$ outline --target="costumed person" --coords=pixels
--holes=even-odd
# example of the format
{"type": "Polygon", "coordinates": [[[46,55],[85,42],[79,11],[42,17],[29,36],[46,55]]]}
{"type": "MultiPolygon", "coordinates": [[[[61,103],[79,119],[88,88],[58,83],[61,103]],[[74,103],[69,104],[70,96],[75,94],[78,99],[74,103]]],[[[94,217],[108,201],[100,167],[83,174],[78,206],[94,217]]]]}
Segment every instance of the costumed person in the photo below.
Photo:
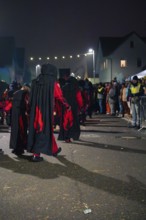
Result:
{"type": "Polygon", "coordinates": [[[83,101],[83,106],[80,112],[79,117],[80,125],[86,126],[85,125],[86,117],[88,105],[88,96],[84,88],[85,84],[85,81],[81,79],[81,80],[78,81],[79,85],[79,87],[83,101]]]}
{"type": "Polygon", "coordinates": [[[5,113],[4,109],[6,105],[6,94],[8,89],[8,85],[5,81],[1,80],[0,83],[0,124],[3,125],[5,124],[5,113]]]}
{"type": "Polygon", "coordinates": [[[110,106],[108,100],[108,95],[110,88],[109,83],[106,83],[105,88],[106,104],[106,114],[110,114],[111,110],[110,111],[110,106]]]}
{"type": "Polygon", "coordinates": [[[66,79],[66,82],[64,86],[62,87],[63,95],[71,107],[72,112],[71,110],[72,115],[66,115],[67,118],[71,118],[72,116],[72,121],[68,128],[62,123],[60,125],[60,129],[59,133],[58,140],[65,140],[66,144],[67,143],[71,142],[71,138],[74,140],[79,140],[80,134],[80,129],[79,114],[83,106],[83,101],[81,93],[79,87],[78,82],[76,78],[67,74],[63,77],[66,79]],[[67,129],[64,129],[65,128],[67,129]]]}
{"type": "Polygon", "coordinates": [[[29,108],[29,96],[30,90],[29,85],[25,84],[24,84],[21,89],[16,91],[13,95],[12,106],[12,113],[11,124],[10,143],[10,149],[13,149],[12,152],[13,153],[17,155],[22,155],[26,149],[27,141],[28,122],[29,108]]]}
{"type": "Polygon", "coordinates": [[[21,89],[21,85],[19,83],[18,84],[16,80],[12,81],[9,85],[9,86],[5,91],[5,115],[6,123],[9,127],[9,132],[11,129],[11,124],[12,112],[12,108],[13,94],[17,91],[21,89]]]}
{"type": "Polygon", "coordinates": [[[43,161],[43,157],[40,156],[41,153],[48,155],[57,156],[61,151],[61,147],[58,147],[53,133],[53,129],[54,121],[53,114],[55,107],[55,100],[57,100],[57,103],[60,102],[60,104],[65,106],[65,108],[69,110],[70,107],[63,97],[61,89],[58,83],[57,82],[57,68],[54,66],[50,64],[43,64],[41,68],[41,72],[39,76],[34,80],[33,81],[31,86],[30,105],[30,120],[28,138],[28,142],[27,151],[33,153],[33,155],[31,161],[34,162],[38,162],[43,161]]]}

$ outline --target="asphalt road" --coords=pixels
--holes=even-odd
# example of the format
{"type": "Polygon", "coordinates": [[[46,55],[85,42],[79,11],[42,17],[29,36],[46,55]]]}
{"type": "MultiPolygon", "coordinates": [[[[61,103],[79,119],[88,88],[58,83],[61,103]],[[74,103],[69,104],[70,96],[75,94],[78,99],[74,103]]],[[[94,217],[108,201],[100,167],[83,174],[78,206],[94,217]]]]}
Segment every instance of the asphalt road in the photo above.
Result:
{"type": "MultiPolygon", "coordinates": [[[[0,154],[0,220],[73,220],[71,219],[80,220],[146,220],[146,134],[144,129],[140,132],[134,129],[128,128],[128,122],[120,118],[103,115],[96,115],[91,119],[87,119],[86,126],[81,128],[81,133],[80,140],[67,144],[57,140],[59,146],[62,147],[62,153],[56,158],[43,155],[45,161],[38,163],[29,162],[30,154],[26,153],[21,159],[11,153],[9,146],[9,141],[10,133],[7,132],[7,128],[0,128],[0,146],[3,150],[5,154],[0,154]]],[[[58,134],[56,130],[55,134],[56,138],[58,134]]]]}

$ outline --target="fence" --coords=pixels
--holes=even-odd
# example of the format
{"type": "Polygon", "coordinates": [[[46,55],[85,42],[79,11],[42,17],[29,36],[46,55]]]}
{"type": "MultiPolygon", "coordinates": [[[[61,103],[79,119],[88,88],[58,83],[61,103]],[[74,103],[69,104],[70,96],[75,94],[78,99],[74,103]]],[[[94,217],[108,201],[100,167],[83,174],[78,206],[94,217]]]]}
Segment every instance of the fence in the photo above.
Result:
{"type": "Polygon", "coordinates": [[[140,129],[137,131],[140,131],[145,128],[146,128],[146,96],[142,96],[141,98],[140,105],[140,129]]]}

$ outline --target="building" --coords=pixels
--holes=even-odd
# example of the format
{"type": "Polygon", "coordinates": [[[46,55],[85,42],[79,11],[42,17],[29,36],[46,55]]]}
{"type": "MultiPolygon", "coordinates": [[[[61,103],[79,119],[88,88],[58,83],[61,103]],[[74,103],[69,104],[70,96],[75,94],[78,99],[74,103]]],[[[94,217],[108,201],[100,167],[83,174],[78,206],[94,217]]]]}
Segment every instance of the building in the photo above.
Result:
{"type": "Polygon", "coordinates": [[[16,45],[14,37],[0,37],[0,80],[3,80],[7,82],[8,83],[13,82],[11,81],[16,80],[21,83],[22,83],[24,79],[24,76],[26,79],[26,72],[25,74],[26,69],[25,62],[25,49],[23,48],[17,48],[16,45]]]}
{"type": "Polygon", "coordinates": [[[133,32],[131,32],[131,33],[125,36],[121,37],[100,37],[99,39],[96,57],[96,73],[98,73],[100,82],[109,82],[115,78],[116,77],[118,81],[121,81],[139,72],[144,69],[144,66],[146,66],[146,38],[142,37],[140,37],[137,33],[133,32]]]}

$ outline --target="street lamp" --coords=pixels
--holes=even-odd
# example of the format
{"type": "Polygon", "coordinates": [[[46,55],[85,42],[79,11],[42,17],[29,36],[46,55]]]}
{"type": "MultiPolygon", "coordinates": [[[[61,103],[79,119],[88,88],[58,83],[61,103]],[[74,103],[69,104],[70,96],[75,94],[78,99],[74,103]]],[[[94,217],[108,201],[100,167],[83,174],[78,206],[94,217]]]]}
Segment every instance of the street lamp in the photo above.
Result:
{"type": "Polygon", "coordinates": [[[90,54],[93,55],[93,73],[94,85],[95,83],[95,51],[94,50],[90,48],[88,51],[89,56],[90,54]]]}
{"type": "Polygon", "coordinates": [[[38,63],[38,65],[36,65],[36,78],[41,72],[41,67],[38,63]]]}

